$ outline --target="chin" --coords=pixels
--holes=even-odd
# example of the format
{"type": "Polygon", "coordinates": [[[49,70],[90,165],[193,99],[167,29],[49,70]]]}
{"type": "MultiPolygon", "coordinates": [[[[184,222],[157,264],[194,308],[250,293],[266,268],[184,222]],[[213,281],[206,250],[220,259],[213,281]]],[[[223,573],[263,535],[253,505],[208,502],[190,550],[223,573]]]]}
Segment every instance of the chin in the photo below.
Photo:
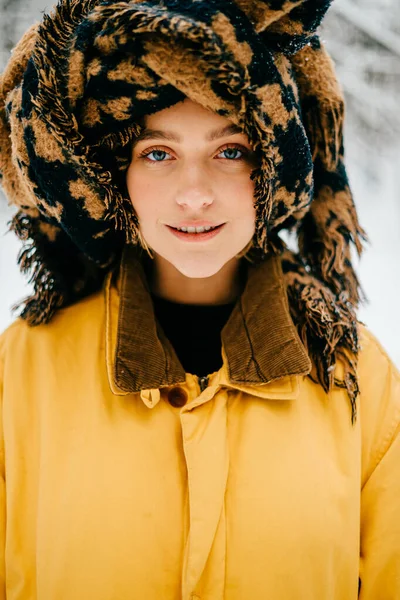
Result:
{"type": "Polygon", "coordinates": [[[204,257],[197,257],[197,259],[188,259],[187,256],[185,260],[170,260],[170,261],[176,269],[186,277],[191,278],[207,278],[212,276],[219,272],[223,267],[232,257],[227,258],[226,260],[220,259],[217,260],[215,257],[208,257],[206,261],[204,257]]]}

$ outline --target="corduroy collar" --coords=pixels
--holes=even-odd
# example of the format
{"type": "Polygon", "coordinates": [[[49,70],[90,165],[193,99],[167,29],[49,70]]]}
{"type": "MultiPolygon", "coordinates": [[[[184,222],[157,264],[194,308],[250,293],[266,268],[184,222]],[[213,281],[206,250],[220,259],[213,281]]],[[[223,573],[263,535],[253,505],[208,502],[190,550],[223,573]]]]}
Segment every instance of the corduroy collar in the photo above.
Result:
{"type": "MultiPolygon", "coordinates": [[[[311,362],[298,334],[290,315],[279,256],[271,256],[257,266],[250,265],[245,287],[221,333],[224,365],[230,382],[235,385],[254,385],[267,384],[285,377],[308,374],[311,369],[311,362]]],[[[108,361],[113,367],[110,379],[111,388],[117,393],[128,393],[174,385],[185,382],[186,374],[172,346],[155,318],[150,292],[143,266],[134,247],[126,245],[119,268],[110,278],[106,286],[107,301],[107,343],[108,361]],[[114,297],[110,292],[114,288],[114,297]]]]}

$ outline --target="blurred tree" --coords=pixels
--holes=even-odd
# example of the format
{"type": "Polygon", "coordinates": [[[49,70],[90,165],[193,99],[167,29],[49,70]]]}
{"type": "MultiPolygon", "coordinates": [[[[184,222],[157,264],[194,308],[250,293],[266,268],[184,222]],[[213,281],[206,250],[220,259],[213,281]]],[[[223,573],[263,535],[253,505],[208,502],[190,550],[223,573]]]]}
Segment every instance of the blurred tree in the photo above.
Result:
{"type": "Polygon", "coordinates": [[[21,8],[21,0],[1,0],[0,5],[0,9],[2,18],[0,22],[0,32],[2,43],[2,51],[12,50],[11,49],[14,43],[16,26],[18,19],[18,13],[21,8]]]}
{"type": "Polygon", "coordinates": [[[2,70],[8,59],[10,51],[28,27],[36,20],[40,19],[43,12],[48,10],[55,3],[50,0],[0,0],[0,70],[2,70]]]}
{"type": "Polygon", "coordinates": [[[396,0],[335,0],[332,6],[322,29],[322,35],[335,61],[339,77],[344,89],[347,102],[348,120],[362,141],[371,140],[382,150],[388,150],[388,146],[398,146],[398,139],[400,131],[400,111],[398,107],[398,101],[400,90],[400,3],[396,0]]]}

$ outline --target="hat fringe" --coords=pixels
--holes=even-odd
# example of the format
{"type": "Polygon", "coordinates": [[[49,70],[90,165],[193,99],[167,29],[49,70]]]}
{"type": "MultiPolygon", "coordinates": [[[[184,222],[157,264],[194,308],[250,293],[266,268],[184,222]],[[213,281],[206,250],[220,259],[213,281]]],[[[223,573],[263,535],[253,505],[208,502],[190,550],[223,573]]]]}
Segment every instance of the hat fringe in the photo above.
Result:
{"type": "Polygon", "coordinates": [[[357,377],[357,358],[359,346],[357,321],[354,307],[347,301],[346,294],[336,295],[314,276],[307,271],[304,263],[299,255],[286,250],[282,257],[282,266],[285,277],[291,315],[298,328],[299,334],[302,341],[307,349],[313,364],[313,369],[310,376],[314,381],[319,382],[327,394],[335,386],[346,389],[350,401],[352,423],[354,424],[357,415],[356,402],[359,391],[357,377]],[[335,372],[338,359],[343,366],[343,378],[336,377],[335,372]]]}
{"type": "Polygon", "coordinates": [[[333,292],[337,294],[345,292],[349,301],[356,305],[365,298],[365,296],[351,262],[351,243],[355,248],[359,257],[363,250],[362,242],[368,239],[365,232],[359,223],[356,211],[349,187],[335,193],[330,186],[325,185],[317,192],[309,211],[304,217],[298,228],[298,240],[300,252],[303,258],[310,266],[313,272],[319,279],[327,284],[333,292]]]}
{"type": "Polygon", "coordinates": [[[37,237],[33,231],[38,228],[31,217],[24,213],[18,212],[11,222],[9,230],[14,232],[20,240],[25,242],[18,255],[17,261],[22,274],[29,274],[28,284],[34,283],[34,295],[25,298],[12,306],[11,310],[15,312],[21,310],[19,317],[27,321],[30,327],[49,322],[54,314],[65,302],[64,295],[55,289],[54,273],[46,266],[46,257],[41,252],[37,237]]]}
{"type": "MultiPolygon", "coordinates": [[[[19,211],[9,224],[9,230],[15,233],[20,240],[24,242],[17,259],[22,274],[29,274],[28,283],[33,284],[34,293],[30,296],[25,298],[12,306],[13,313],[20,310],[19,317],[25,320],[32,326],[49,323],[58,309],[65,307],[99,290],[107,272],[112,265],[103,268],[99,267],[82,254],[64,232],[57,227],[44,222],[34,215],[19,211]],[[46,230],[53,229],[52,235],[46,230]]],[[[117,254],[115,261],[119,259],[117,254]]]]}

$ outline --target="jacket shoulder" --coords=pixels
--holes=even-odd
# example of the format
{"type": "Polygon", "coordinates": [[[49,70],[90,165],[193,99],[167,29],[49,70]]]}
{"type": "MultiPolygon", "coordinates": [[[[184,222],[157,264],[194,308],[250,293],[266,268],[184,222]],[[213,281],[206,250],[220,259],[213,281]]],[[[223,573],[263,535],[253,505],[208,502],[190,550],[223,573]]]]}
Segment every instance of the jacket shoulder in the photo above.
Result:
{"type": "Polygon", "coordinates": [[[400,377],[400,373],[389,356],[387,352],[377,337],[372,332],[369,328],[362,323],[359,323],[359,335],[361,348],[359,360],[359,368],[362,369],[368,367],[368,363],[378,361],[382,367],[391,365],[392,366],[397,377],[400,377]]]}
{"type": "Polygon", "coordinates": [[[400,373],[375,335],[363,325],[359,325],[361,351],[360,349],[358,368],[358,375],[360,392],[359,399],[359,411],[363,440],[363,481],[365,481],[376,467],[390,447],[398,431],[400,420],[400,373]]]}
{"type": "Polygon", "coordinates": [[[29,326],[25,320],[18,318],[9,325],[0,335],[0,365],[4,360],[7,352],[20,352],[24,355],[32,350],[32,347],[41,348],[50,344],[62,344],[63,340],[80,336],[82,332],[95,326],[102,322],[104,310],[103,290],[83,299],[72,305],[58,310],[49,323],[36,326],[29,326]]]}

